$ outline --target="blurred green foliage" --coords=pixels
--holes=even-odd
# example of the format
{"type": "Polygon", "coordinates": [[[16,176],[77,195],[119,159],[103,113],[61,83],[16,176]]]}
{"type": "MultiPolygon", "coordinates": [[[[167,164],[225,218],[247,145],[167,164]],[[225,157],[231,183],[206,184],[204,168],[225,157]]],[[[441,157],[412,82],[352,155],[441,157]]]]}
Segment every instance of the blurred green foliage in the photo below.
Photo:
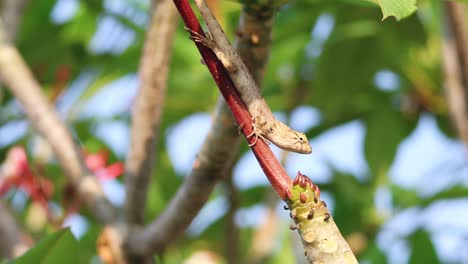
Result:
{"type": "Polygon", "coordinates": [[[89,262],[89,259],[81,262],[78,256],[82,252],[78,249],[79,243],[74,237],[69,228],[65,228],[46,237],[36,244],[36,246],[20,257],[14,260],[13,263],[18,264],[43,263],[41,264],[60,263],[85,263],[89,262]]]}

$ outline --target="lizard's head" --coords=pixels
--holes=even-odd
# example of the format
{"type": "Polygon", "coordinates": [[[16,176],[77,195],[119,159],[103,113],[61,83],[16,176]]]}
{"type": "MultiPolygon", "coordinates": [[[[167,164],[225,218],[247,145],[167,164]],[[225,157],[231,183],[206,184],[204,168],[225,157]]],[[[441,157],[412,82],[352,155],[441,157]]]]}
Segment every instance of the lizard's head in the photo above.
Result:
{"type": "Polygon", "coordinates": [[[308,141],[308,140],[305,134],[300,132],[294,131],[294,135],[292,139],[292,146],[282,146],[283,149],[303,154],[309,154],[312,152],[312,148],[308,141]]]}
{"type": "Polygon", "coordinates": [[[303,133],[297,132],[295,133],[296,135],[297,145],[300,146],[299,148],[301,152],[298,153],[308,154],[312,152],[312,148],[308,141],[308,140],[305,134],[303,133]]]}

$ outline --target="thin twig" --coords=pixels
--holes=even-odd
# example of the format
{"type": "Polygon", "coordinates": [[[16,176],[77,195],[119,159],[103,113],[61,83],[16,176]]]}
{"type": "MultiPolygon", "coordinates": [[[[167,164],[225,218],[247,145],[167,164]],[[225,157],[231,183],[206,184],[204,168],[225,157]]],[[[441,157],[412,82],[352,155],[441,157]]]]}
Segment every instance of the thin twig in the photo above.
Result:
{"type": "Polygon", "coordinates": [[[26,251],[30,247],[23,240],[21,232],[16,220],[2,201],[0,201],[0,257],[2,256],[8,259],[14,258],[20,255],[26,251]]]}
{"type": "Polygon", "coordinates": [[[456,49],[458,56],[464,84],[466,90],[468,90],[468,71],[468,30],[466,27],[466,23],[465,18],[466,14],[465,9],[467,5],[461,2],[455,1],[445,1],[445,5],[447,9],[448,14],[448,18],[453,36],[456,43],[456,49]]]}
{"type": "MultiPolygon", "coordinates": [[[[16,220],[2,201],[0,201],[0,237],[3,237],[0,240],[0,257],[8,258],[8,259],[17,257],[26,251],[30,247],[25,242],[22,234],[16,220]]],[[[16,36],[23,13],[25,7],[27,2],[26,0],[4,0],[0,2],[0,17],[5,17],[6,30],[5,37],[12,40],[16,39],[16,36]]]]}
{"type": "Polygon", "coordinates": [[[468,145],[468,31],[466,30],[463,10],[464,4],[451,1],[445,1],[446,18],[443,47],[444,86],[452,119],[460,138],[468,145]]]}
{"type": "Polygon", "coordinates": [[[280,220],[277,214],[275,209],[275,205],[277,205],[277,197],[275,196],[270,199],[271,200],[270,204],[267,200],[267,206],[265,215],[264,220],[255,230],[254,234],[252,236],[252,245],[248,253],[249,259],[249,263],[255,264],[266,263],[268,258],[274,251],[277,248],[278,244],[277,242],[281,240],[279,237],[280,232],[280,220]]]}
{"type": "Polygon", "coordinates": [[[95,176],[90,173],[85,166],[77,146],[74,142],[71,135],[52,107],[43,93],[39,84],[34,77],[16,48],[8,42],[2,22],[0,20],[0,77],[2,82],[9,88],[12,93],[21,104],[28,117],[32,125],[39,133],[51,146],[67,177],[77,189],[79,193],[98,220],[105,223],[115,221],[115,216],[114,209],[105,196],[95,176]]]}
{"type": "Polygon", "coordinates": [[[247,1],[240,15],[238,26],[236,33],[237,37],[235,40],[233,45],[252,74],[256,82],[260,88],[265,74],[267,64],[270,56],[272,40],[272,34],[274,22],[275,9],[272,3],[267,1],[264,5],[247,1]]]}
{"type": "Polygon", "coordinates": [[[126,219],[129,224],[143,224],[147,193],[152,172],[152,166],[154,159],[154,155],[159,132],[169,69],[173,39],[177,23],[177,11],[170,0],[163,0],[157,2],[153,8],[153,17],[144,46],[140,64],[140,86],[135,103],[132,116],[131,141],[130,148],[126,163],[126,219]]]}

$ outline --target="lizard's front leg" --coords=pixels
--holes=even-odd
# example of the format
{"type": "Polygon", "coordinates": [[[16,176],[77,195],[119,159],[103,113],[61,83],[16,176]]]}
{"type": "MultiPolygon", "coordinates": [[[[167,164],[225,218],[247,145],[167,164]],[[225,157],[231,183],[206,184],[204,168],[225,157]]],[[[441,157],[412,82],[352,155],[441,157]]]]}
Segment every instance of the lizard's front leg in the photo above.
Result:
{"type": "Polygon", "coordinates": [[[217,49],[216,43],[214,41],[211,36],[208,32],[206,32],[204,33],[208,36],[207,37],[203,36],[197,32],[187,27],[184,27],[184,29],[191,33],[190,39],[196,42],[198,42],[209,48],[213,50],[217,49]]]}
{"type": "Polygon", "coordinates": [[[255,136],[255,140],[253,143],[249,144],[249,148],[250,147],[256,144],[259,138],[263,139],[266,143],[270,144],[271,142],[267,139],[264,136],[263,130],[258,126],[259,123],[258,118],[254,117],[252,119],[252,128],[253,132],[248,135],[247,134],[247,138],[252,138],[250,137],[255,136]]]}
{"type": "Polygon", "coordinates": [[[219,48],[211,36],[208,32],[204,33],[208,36],[206,37],[205,37],[198,33],[186,27],[183,27],[192,34],[190,38],[194,41],[200,43],[209,48],[214,52],[217,57],[221,62],[226,69],[230,72],[235,72],[238,70],[237,69],[234,64],[230,61],[229,57],[219,48]]]}

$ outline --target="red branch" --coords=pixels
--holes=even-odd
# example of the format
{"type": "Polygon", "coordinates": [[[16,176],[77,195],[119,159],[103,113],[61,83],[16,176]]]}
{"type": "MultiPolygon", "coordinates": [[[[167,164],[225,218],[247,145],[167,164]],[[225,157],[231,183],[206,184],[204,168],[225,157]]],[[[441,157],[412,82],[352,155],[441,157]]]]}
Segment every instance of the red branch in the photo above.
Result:
{"type": "MultiPolygon", "coordinates": [[[[202,57],[205,62],[226,102],[238,124],[246,124],[241,132],[246,136],[253,132],[251,124],[252,122],[252,117],[241,99],[234,85],[228,75],[222,64],[211,50],[200,43],[196,42],[195,43],[202,57]]],[[[284,201],[287,197],[287,191],[292,185],[292,181],[271,150],[265,142],[259,139],[255,145],[251,147],[252,150],[264,172],[275,190],[284,201]]],[[[205,35],[190,5],[187,0],[173,0],[187,28],[205,37],[205,35]]],[[[247,142],[252,143],[256,139],[252,137],[247,142]]]]}

